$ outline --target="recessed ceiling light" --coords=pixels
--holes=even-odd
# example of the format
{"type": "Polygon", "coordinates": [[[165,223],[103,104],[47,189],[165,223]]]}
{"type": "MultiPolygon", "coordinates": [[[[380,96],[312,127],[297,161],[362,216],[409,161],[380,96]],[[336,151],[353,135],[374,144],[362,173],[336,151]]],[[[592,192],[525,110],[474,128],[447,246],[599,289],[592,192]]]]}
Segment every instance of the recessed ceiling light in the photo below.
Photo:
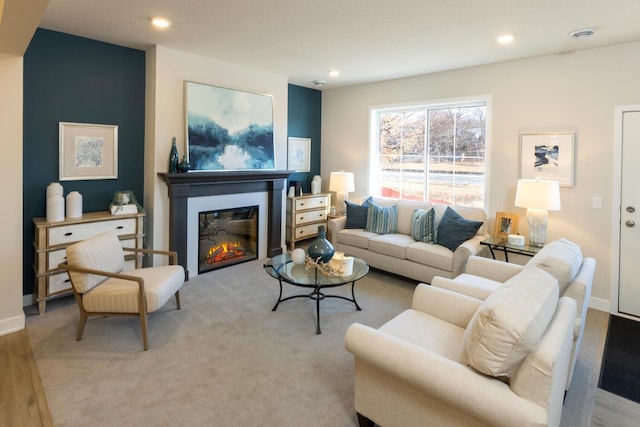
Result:
{"type": "Polygon", "coordinates": [[[496,38],[499,44],[507,44],[511,43],[514,39],[514,35],[512,34],[504,34],[496,38]]]}
{"type": "Polygon", "coordinates": [[[334,77],[336,77],[340,75],[340,72],[337,70],[331,70],[328,72],[329,76],[334,77]]]}
{"type": "Polygon", "coordinates": [[[161,28],[165,28],[169,27],[171,23],[168,19],[160,17],[153,17],[155,18],[151,18],[151,23],[156,27],[161,28]]]}
{"type": "Polygon", "coordinates": [[[582,39],[587,38],[591,36],[596,32],[593,28],[583,28],[585,29],[580,29],[572,31],[570,34],[571,37],[577,39],[582,39]]]}

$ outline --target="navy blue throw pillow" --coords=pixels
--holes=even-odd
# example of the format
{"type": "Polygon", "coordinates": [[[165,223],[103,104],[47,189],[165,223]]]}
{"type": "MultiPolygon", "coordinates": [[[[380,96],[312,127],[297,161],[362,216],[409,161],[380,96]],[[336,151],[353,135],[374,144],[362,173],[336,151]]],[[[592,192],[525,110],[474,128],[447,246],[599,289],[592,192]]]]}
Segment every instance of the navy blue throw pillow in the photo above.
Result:
{"type": "Polygon", "coordinates": [[[478,221],[468,220],[459,215],[456,211],[449,207],[447,207],[439,224],[437,234],[437,244],[444,246],[453,251],[464,242],[474,236],[483,223],[482,221],[478,221]]]}
{"type": "Polygon", "coordinates": [[[346,201],[346,222],[345,229],[363,229],[366,227],[368,210],[368,203],[372,200],[371,196],[360,205],[346,201]]]}

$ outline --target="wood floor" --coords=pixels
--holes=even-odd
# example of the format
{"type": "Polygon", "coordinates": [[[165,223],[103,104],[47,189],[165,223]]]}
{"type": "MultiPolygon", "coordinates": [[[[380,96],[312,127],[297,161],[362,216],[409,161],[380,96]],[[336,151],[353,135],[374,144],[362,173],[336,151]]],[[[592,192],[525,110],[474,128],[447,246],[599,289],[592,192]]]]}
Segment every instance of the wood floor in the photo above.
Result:
{"type": "MultiPolygon", "coordinates": [[[[0,427],[20,426],[22,427],[53,426],[52,420],[26,329],[0,337],[0,427]]],[[[591,427],[628,427],[638,425],[637,421],[640,417],[640,404],[622,398],[598,388],[596,395],[594,409],[591,421],[591,427]]]]}
{"type": "Polygon", "coordinates": [[[19,426],[24,427],[53,426],[52,420],[26,329],[0,337],[0,427],[19,426]]]}

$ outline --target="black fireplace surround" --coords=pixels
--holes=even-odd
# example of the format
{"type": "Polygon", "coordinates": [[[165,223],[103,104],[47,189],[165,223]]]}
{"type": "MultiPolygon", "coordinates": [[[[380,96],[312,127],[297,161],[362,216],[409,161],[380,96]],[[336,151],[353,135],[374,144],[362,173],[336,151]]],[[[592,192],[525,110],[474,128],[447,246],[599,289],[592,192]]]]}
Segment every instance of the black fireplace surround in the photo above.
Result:
{"type": "Polygon", "coordinates": [[[253,170],[249,171],[190,172],[182,173],[158,173],[159,177],[167,184],[170,202],[169,215],[169,249],[178,253],[178,261],[185,269],[186,279],[190,278],[187,266],[187,242],[188,198],[232,194],[259,192],[268,192],[268,198],[267,257],[272,257],[282,253],[282,209],[285,180],[295,171],[285,170],[253,170]]]}

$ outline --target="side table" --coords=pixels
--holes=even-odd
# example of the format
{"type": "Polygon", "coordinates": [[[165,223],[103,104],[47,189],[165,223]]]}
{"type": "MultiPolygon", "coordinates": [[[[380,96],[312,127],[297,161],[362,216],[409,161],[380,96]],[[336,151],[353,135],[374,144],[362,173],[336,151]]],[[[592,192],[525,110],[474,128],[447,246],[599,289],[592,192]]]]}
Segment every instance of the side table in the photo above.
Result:
{"type": "Polygon", "coordinates": [[[496,259],[494,250],[502,251],[505,256],[505,261],[509,262],[508,254],[511,253],[533,257],[539,252],[542,247],[527,244],[519,246],[509,244],[505,239],[493,237],[490,237],[480,242],[480,243],[489,247],[493,259],[496,259]]]}

